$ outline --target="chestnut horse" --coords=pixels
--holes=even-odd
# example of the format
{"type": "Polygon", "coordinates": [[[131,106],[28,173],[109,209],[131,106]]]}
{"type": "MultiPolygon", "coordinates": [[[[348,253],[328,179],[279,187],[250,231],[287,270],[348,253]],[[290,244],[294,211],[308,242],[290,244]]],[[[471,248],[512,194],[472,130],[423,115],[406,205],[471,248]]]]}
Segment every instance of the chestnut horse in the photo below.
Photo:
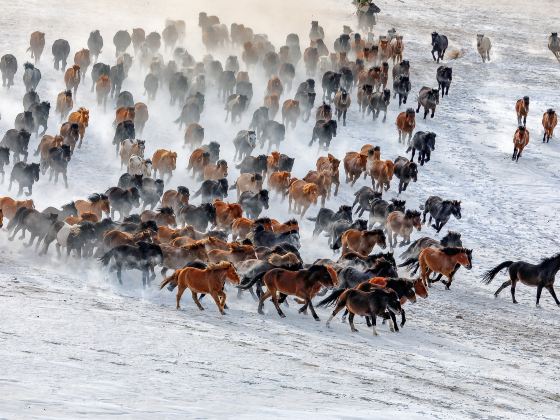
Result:
{"type": "Polygon", "coordinates": [[[407,133],[408,135],[408,143],[410,143],[414,129],[416,125],[415,120],[415,113],[413,108],[408,108],[405,112],[401,112],[397,117],[396,123],[399,135],[399,143],[404,143],[407,133]]]}
{"type": "Polygon", "coordinates": [[[394,211],[387,216],[386,225],[386,230],[388,234],[390,248],[393,249],[397,244],[397,237],[400,236],[404,239],[400,244],[401,247],[410,243],[410,237],[413,230],[415,227],[419,231],[421,231],[422,222],[420,212],[415,210],[406,210],[406,212],[394,211]]]}
{"type": "Polygon", "coordinates": [[[399,63],[402,61],[404,48],[403,37],[402,35],[398,35],[391,41],[391,45],[393,50],[393,54],[392,58],[393,60],[393,64],[394,66],[396,62],[399,63]]]}
{"type": "Polygon", "coordinates": [[[375,191],[383,192],[383,188],[386,192],[390,187],[390,183],[394,174],[394,162],[390,160],[386,160],[384,161],[380,159],[380,149],[377,145],[375,148],[369,150],[366,165],[366,169],[372,180],[372,186],[375,191]]]}
{"type": "Polygon", "coordinates": [[[293,203],[293,211],[300,214],[302,220],[311,204],[317,204],[317,199],[319,195],[319,191],[317,185],[313,183],[308,183],[302,180],[293,179],[288,191],[289,199],[289,212],[292,212],[292,201],[293,203]]]}
{"type": "MultiPolygon", "coordinates": [[[[318,157],[316,164],[316,170],[320,172],[321,171],[330,171],[331,175],[331,185],[335,184],[334,196],[337,196],[340,184],[339,173],[340,160],[336,158],[330,153],[325,157],[318,157]]],[[[330,190],[328,197],[330,200],[330,190]]]]}
{"type": "Polygon", "coordinates": [[[382,249],[386,249],[386,237],[382,230],[378,229],[362,231],[355,229],[348,229],[343,234],[341,239],[342,241],[342,255],[343,255],[349,252],[355,252],[364,255],[369,255],[377,243],[382,249]]]}
{"type": "Polygon", "coordinates": [[[514,135],[513,141],[514,145],[514,151],[511,159],[517,162],[521,155],[524,149],[529,142],[529,131],[525,127],[520,125],[516,131],[514,135]]]}
{"type": "Polygon", "coordinates": [[[523,120],[523,127],[527,126],[526,125],[526,120],[529,110],[529,106],[530,100],[528,96],[524,96],[524,97],[516,101],[515,109],[516,111],[518,122],[518,126],[522,126],[522,118],[523,120]]]}
{"type": "Polygon", "coordinates": [[[235,264],[246,260],[253,259],[257,258],[254,247],[251,245],[247,245],[231,244],[231,249],[227,251],[216,249],[208,252],[208,260],[212,263],[217,263],[223,261],[227,261],[235,264]]]}
{"type": "Polygon", "coordinates": [[[88,126],[89,122],[89,110],[81,106],[77,111],[70,113],[68,118],[68,122],[73,123],[78,123],[79,126],[80,142],[78,146],[80,149],[85,134],[85,130],[88,126]]]}
{"type": "Polygon", "coordinates": [[[176,308],[180,310],[180,300],[184,292],[187,288],[191,291],[193,300],[200,310],[204,310],[198,298],[197,293],[210,294],[214,300],[219,310],[220,314],[225,315],[224,309],[226,301],[226,295],[224,291],[225,280],[229,280],[232,284],[239,284],[240,280],[233,265],[229,262],[220,262],[222,263],[208,265],[206,269],[201,269],[192,267],[188,267],[175,271],[174,274],[164,280],[160,285],[160,290],[168,284],[176,284],[178,288],[176,299],[176,308]]]}
{"type": "Polygon", "coordinates": [[[18,209],[24,207],[22,208],[35,209],[34,203],[32,199],[24,200],[15,200],[10,197],[0,197],[0,209],[2,212],[4,217],[8,218],[9,220],[13,219],[18,209]]]}
{"type": "Polygon", "coordinates": [[[351,183],[352,187],[360,177],[362,173],[366,171],[367,155],[362,154],[358,152],[347,152],[343,160],[346,177],[346,183],[351,183]]]}
{"type": "MultiPolygon", "coordinates": [[[[262,294],[259,300],[258,313],[263,314],[263,308],[264,302],[271,297],[274,304],[280,317],[284,318],[285,315],[280,308],[279,304],[278,293],[285,295],[292,295],[304,300],[304,304],[299,310],[300,313],[306,313],[308,306],[316,322],[320,320],[316,313],[312,303],[312,299],[320,290],[323,286],[328,288],[336,285],[337,281],[335,272],[322,265],[313,265],[307,269],[295,271],[291,271],[279,268],[270,270],[264,275],[262,279],[267,288],[266,292],[262,294]]],[[[256,282],[257,278],[252,281],[256,282]]]]}
{"type": "Polygon", "coordinates": [[[448,278],[447,282],[442,280],[448,290],[453,280],[453,277],[458,269],[463,266],[469,271],[472,267],[472,249],[459,248],[455,247],[435,248],[429,247],[422,250],[418,258],[421,272],[420,275],[422,280],[426,286],[438,281],[444,276],[448,278]],[[439,274],[435,280],[430,280],[429,275],[433,272],[439,274]]]}
{"type": "Polygon", "coordinates": [[[556,112],[550,108],[543,114],[542,123],[544,130],[543,142],[548,143],[553,136],[553,132],[557,124],[558,120],[556,112]]]}
{"type": "Polygon", "coordinates": [[[81,73],[79,65],[75,64],[67,69],[64,75],[64,80],[67,90],[73,90],[74,99],[76,97],[77,89],[80,83],[81,79],[81,73]]]}
{"type": "Polygon", "coordinates": [[[76,200],[75,205],[78,212],[78,216],[80,216],[84,213],[88,212],[95,214],[100,220],[102,217],[102,213],[105,212],[107,216],[109,216],[110,210],[108,198],[105,194],[93,194],[86,200],[76,200]]]}

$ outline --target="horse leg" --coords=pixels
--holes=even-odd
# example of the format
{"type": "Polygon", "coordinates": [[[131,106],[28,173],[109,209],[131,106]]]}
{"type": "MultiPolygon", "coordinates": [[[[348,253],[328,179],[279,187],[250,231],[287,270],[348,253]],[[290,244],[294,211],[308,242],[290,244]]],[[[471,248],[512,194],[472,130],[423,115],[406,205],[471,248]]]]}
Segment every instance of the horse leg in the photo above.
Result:
{"type": "Polygon", "coordinates": [[[515,161],[516,160],[517,150],[517,149],[514,145],[514,149],[512,157],[512,161],[515,161]]]}
{"type": "Polygon", "coordinates": [[[269,298],[273,294],[268,290],[260,296],[258,308],[258,313],[262,315],[264,314],[264,313],[262,309],[264,305],[265,300],[269,298]]]}
{"type": "Polygon", "coordinates": [[[555,301],[555,303],[559,306],[560,306],[560,302],[557,297],[554,290],[552,283],[551,285],[545,286],[546,288],[549,292],[555,301]]]}
{"type": "Polygon", "coordinates": [[[117,277],[120,285],[122,285],[123,284],[122,279],[122,269],[121,265],[117,263],[117,277]]]}
{"type": "Polygon", "coordinates": [[[516,304],[518,303],[515,298],[515,289],[517,281],[517,278],[511,278],[511,294],[513,303],[516,304]]]}
{"type": "Polygon", "coordinates": [[[212,293],[211,295],[215,302],[218,308],[221,315],[225,315],[225,313],[223,310],[221,299],[220,299],[218,294],[212,293]]]}
{"type": "Polygon", "coordinates": [[[538,307],[540,307],[540,303],[539,303],[543,287],[545,287],[541,284],[540,283],[537,287],[536,305],[538,307]]]}
{"type": "Polygon", "coordinates": [[[358,331],[355,327],[353,322],[355,314],[351,312],[349,312],[349,316],[348,318],[350,327],[352,332],[358,332],[358,331]]]}
{"type": "Polygon", "coordinates": [[[497,298],[500,292],[505,288],[511,285],[512,284],[512,280],[507,280],[509,281],[506,281],[498,288],[494,294],[495,298],[497,298]]]}
{"type": "Polygon", "coordinates": [[[306,303],[298,310],[298,313],[302,313],[307,314],[308,302],[304,302],[306,303]]]}
{"type": "Polygon", "coordinates": [[[389,309],[388,313],[392,323],[391,328],[390,328],[392,332],[399,332],[399,330],[396,319],[396,315],[391,311],[389,309]]]}
{"type": "Polygon", "coordinates": [[[308,302],[307,303],[311,312],[311,313],[313,317],[316,321],[320,321],[320,319],[316,313],[314,308],[312,302],[311,298],[308,298],[308,302]]]}
{"type": "Polygon", "coordinates": [[[284,313],[282,311],[279,305],[278,298],[276,293],[273,293],[272,296],[272,300],[277,310],[278,314],[281,318],[285,318],[286,317],[284,313]]]}

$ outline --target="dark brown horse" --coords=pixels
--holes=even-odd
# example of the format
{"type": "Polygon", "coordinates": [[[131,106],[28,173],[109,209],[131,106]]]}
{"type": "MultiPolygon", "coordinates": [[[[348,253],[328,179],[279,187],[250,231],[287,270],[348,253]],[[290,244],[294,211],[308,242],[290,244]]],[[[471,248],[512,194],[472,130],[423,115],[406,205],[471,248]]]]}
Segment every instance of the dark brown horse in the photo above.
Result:
{"type": "Polygon", "coordinates": [[[513,303],[518,303],[515,297],[515,289],[518,281],[528,286],[537,287],[536,305],[539,306],[539,301],[543,287],[547,289],[559,307],[560,303],[556,295],[553,287],[556,275],[560,268],[560,253],[550,257],[546,258],[536,265],[521,261],[516,262],[510,261],[503,262],[484,274],[483,281],[489,285],[496,275],[504,268],[508,268],[510,280],[504,282],[494,294],[496,298],[500,292],[506,287],[511,286],[511,292],[513,303]]]}
{"type": "Polygon", "coordinates": [[[310,268],[296,271],[290,271],[278,268],[269,271],[263,276],[263,281],[268,290],[260,297],[258,308],[259,314],[264,314],[262,310],[265,300],[271,297],[274,304],[280,317],[284,318],[285,315],[280,308],[279,304],[278,293],[285,295],[292,295],[304,300],[305,304],[300,308],[299,313],[306,312],[308,306],[316,322],[320,320],[316,313],[311,300],[318,293],[322,287],[332,287],[336,285],[337,280],[333,274],[326,266],[320,265],[312,265],[310,268]]]}

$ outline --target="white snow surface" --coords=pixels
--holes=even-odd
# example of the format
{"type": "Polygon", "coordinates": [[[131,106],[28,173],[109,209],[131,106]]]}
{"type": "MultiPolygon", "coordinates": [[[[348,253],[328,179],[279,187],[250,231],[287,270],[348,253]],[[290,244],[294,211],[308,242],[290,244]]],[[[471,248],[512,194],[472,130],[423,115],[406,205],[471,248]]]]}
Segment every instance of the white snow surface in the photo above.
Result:
{"type": "MultiPolygon", "coordinates": [[[[541,114],[549,107],[560,108],[560,66],[546,47],[547,34],[559,28],[556,1],[409,0],[376,2],[382,8],[375,35],[394,27],[405,37],[405,58],[411,59],[413,92],[408,99],[413,107],[420,86],[436,86],[436,67],[430,55],[430,34],[434,29],[449,36],[450,49],[465,49],[463,58],[443,61],[454,68],[450,95],[442,100],[433,120],[418,120],[417,129],[438,133],[433,159],[420,170],[419,179],[403,195],[409,208],[417,208],[430,195],[462,200],[463,219],[451,219],[446,229],[461,231],[464,244],[474,250],[472,271],[460,269],[449,292],[440,283],[431,288],[429,298],[407,306],[408,323],[397,335],[379,325],[380,336],[374,338],[361,319],[356,322],[360,333],[351,333],[347,324],[334,320],[330,330],[324,326],[329,310],[318,310],[321,323],[298,313],[294,304],[285,309],[288,317],[280,319],[269,302],[265,306],[266,316],[257,315],[256,304],[248,295],[238,300],[230,287],[228,315],[221,317],[211,300],[202,301],[206,311],[196,309],[187,293],[183,298],[181,311],[175,311],[175,295],[154,285],[143,291],[138,272],[127,273],[123,287],[95,261],[58,260],[52,247],[48,256],[40,257],[17,241],[8,243],[4,226],[0,248],[0,418],[281,418],[558,418],[560,403],[560,371],[558,367],[559,309],[545,290],[539,308],[535,308],[535,288],[517,287],[519,305],[512,304],[508,288],[495,300],[492,292],[506,279],[503,273],[489,287],[479,283],[482,272],[507,259],[534,261],[557,252],[560,229],[555,216],[558,212],[558,135],[547,145],[542,144],[541,114]],[[516,125],[514,102],[525,94],[532,98],[528,124],[532,140],[518,163],[511,162],[512,138],[516,125]],[[492,61],[483,65],[476,51],[476,33],[483,33],[492,39],[492,61]]],[[[330,0],[266,2],[255,1],[106,1],[82,2],[29,0],[4,4],[0,18],[0,54],[13,53],[20,64],[13,89],[0,91],[0,134],[11,128],[24,92],[22,77],[29,35],[34,29],[46,32],[47,44],[39,67],[43,74],[37,93],[52,104],[48,134],[59,130],[54,108],[57,93],[64,88],[62,74],[52,70],[50,47],[57,37],[69,39],[72,54],[85,46],[90,30],[100,29],[106,43],[99,61],[114,64],[113,33],[134,27],[162,31],[166,17],[187,20],[187,48],[199,61],[203,56],[197,19],[200,10],[219,15],[224,23],[241,22],[268,34],[278,48],[290,31],[299,33],[302,52],[308,41],[309,21],[318,19],[325,28],[329,50],[344,24],[357,27],[350,2],[330,0]]],[[[74,103],[89,108],[91,117],[84,147],[75,153],[69,167],[69,190],[50,184],[45,176],[35,187],[33,196],[38,208],[65,203],[114,186],[121,172],[111,144],[113,111],[104,112],[96,106],[89,71],[74,103]]],[[[386,123],[361,119],[353,103],[347,127],[340,127],[330,151],[340,158],[365,143],[380,144],[384,159],[405,155],[393,123],[399,110],[393,100],[386,123]]],[[[155,102],[149,103],[150,118],[143,136],[147,141],[146,156],[163,147],[179,151],[178,170],[167,187],[197,185],[185,172],[189,151],[182,148],[183,134],[172,122],[181,110],[169,107],[166,89],[161,89],[155,102]]],[[[252,75],[255,93],[251,108],[239,126],[224,125],[222,104],[209,93],[201,123],[206,129],[206,139],[222,143],[222,156],[232,162],[231,140],[239,129],[246,128],[265,88],[263,77],[252,75]]],[[[297,158],[294,175],[302,177],[315,164],[316,150],[307,148],[313,125],[299,122],[280,149],[297,158]]],[[[302,222],[304,260],[332,256],[324,237],[311,240],[312,222],[302,222]]],[[[136,64],[122,88],[133,92],[136,101],[145,101],[142,85],[144,74],[136,64]]],[[[371,182],[360,180],[353,189],[343,183],[339,196],[327,203],[331,209],[352,201],[354,191],[371,182]]],[[[286,202],[274,201],[267,215],[284,220],[288,218],[286,202]]],[[[413,236],[437,235],[427,227],[413,236]]],[[[7,182],[0,186],[0,195],[8,195],[7,182]]],[[[299,67],[296,84],[306,78],[299,67]]],[[[395,196],[395,181],[385,197],[395,196]]],[[[236,179],[237,170],[230,170],[230,183],[236,179]]],[[[38,144],[33,137],[30,152],[38,144]]]]}

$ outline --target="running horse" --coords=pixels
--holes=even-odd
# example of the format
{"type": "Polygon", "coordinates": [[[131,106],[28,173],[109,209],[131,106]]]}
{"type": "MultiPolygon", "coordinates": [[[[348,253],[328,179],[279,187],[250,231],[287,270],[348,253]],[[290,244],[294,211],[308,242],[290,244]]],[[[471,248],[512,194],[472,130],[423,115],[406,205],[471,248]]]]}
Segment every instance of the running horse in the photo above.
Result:
{"type": "Polygon", "coordinates": [[[528,286],[537,287],[536,305],[539,306],[540,297],[543,288],[547,289],[559,307],[560,303],[556,295],[553,287],[556,275],[560,268],[560,253],[551,257],[545,258],[538,264],[533,264],[522,261],[512,262],[514,261],[505,261],[485,273],[482,280],[486,284],[490,284],[494,278],[502,269],[507,268],[510,279],[506,281],[498,288],[494,294],[496,298],[504,288],[511,286],[511,294],[513,303],[518,303],[515,297],[515,293],[516,285],[518,281],[528,286]]]}
{"type": "Polygon", "coordinates": [[[517,162],[521,155],[524,149],[529,143],[529,131],[525,127],[520,125],[516,131],[514,135],[513,141],[514,145],[514,151],[512,156],[512,160],[517,162]]]}
{"type": "Polygon", "coordinates": [[[441,280],[449,291],[455,273],[462,265],[469,271],[472,267],[472,249],[459,248],[454,247],[436,248],[428,247],[421,251],[419,257],[420,275],[422,280],[426,286],[440,280],[442,276],[446,276],[448,281],[441,280]],[[430,281],[429,276],[432,272],[438,274],[436,279],[430,281]]]}

